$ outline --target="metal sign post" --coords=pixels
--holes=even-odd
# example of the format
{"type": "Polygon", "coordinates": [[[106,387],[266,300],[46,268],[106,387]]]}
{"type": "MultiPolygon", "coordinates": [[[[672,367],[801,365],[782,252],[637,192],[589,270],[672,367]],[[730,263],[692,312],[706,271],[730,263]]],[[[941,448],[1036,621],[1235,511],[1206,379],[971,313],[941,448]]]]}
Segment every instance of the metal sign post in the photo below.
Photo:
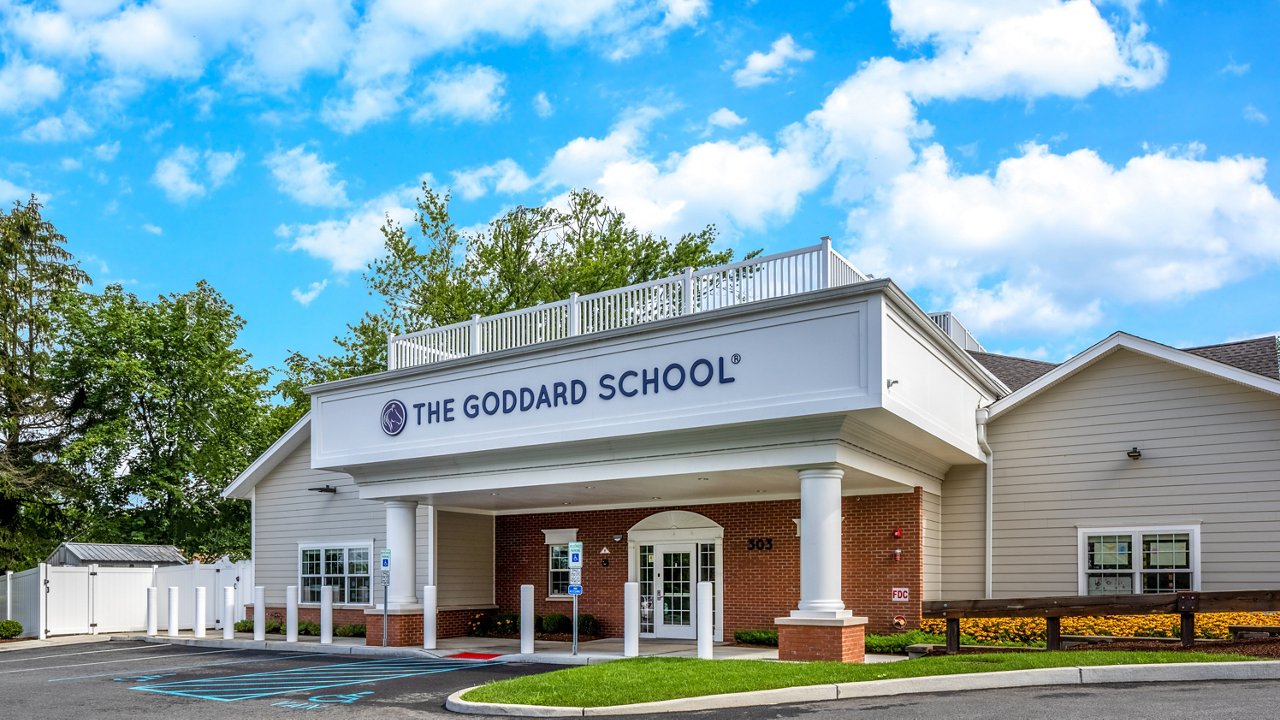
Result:
{"type": "Polygon", "coordinates": [[[389,614],[389,602],[388,602],[390,579],[390,567],[391,553],[389,548],[383,548],[380,552],[380,563],[381,583],[383,587],[384,595],[384,612],[382,634],[382,646],[387,648],[388,644],[389,614]]]}
{"type": "Polygon", "coordinates": [[[568,553],[569,583],[568,592],[572,597],[573,604],[572,609],[573,616],[572,621],[572,655],[576,656],[578,652],[579,625],[578,621],[579,615],[578,608],[579,596],[583,593],[581,573],[583,561],[583,542],[569,542],[568,547],[568,553]]]}

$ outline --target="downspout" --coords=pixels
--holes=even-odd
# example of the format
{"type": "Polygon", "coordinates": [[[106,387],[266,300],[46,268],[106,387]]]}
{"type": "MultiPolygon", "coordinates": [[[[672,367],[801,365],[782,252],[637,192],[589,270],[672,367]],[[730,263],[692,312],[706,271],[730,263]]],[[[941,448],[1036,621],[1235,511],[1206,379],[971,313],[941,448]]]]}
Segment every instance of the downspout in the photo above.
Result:
{"type": "Polygon", "coordinates": [[[985,484],[984,559],[984,597],[988,599],[993,598],[993,503],[994,473],[994,453],[987,440],[987,425],[989,418],[989,408],[981,407],[976,410],[977,443],[986,457],[985,472],[985,484]]]}

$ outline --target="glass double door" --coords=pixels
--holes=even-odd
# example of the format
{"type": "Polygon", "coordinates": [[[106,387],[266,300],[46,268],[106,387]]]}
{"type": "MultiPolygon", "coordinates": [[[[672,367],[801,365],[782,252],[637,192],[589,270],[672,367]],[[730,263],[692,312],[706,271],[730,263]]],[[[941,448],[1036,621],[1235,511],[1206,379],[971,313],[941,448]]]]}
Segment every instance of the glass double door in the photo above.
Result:
{"type": "Polygon", "coordinates": [[[695,591],[697,576],[697,545],[692,543],[654,545],[654,594],[653,633],[658,638],[691,639],[696,638],[696,604],[695,591]]]}

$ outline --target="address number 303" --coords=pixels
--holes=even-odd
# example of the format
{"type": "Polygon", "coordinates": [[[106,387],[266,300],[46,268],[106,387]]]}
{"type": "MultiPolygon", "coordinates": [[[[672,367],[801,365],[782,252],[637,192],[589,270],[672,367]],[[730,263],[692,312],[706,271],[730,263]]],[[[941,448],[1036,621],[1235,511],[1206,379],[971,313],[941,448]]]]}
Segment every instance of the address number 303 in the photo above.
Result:
{"type": "Polygon", "coordinates": [[[747,551],[771,551],[773,548],[773,543],[772,538],[749,538],[747,541],[747,551]]]}

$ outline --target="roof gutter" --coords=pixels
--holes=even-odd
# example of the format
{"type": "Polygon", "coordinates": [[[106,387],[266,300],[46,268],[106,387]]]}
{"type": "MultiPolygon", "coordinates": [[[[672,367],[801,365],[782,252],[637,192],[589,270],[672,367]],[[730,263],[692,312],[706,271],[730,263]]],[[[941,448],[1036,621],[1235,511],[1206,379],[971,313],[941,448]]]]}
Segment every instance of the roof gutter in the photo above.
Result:
{"type": "Polygon", "coordinates": [[[990,413],[989,408],[978,407],[975,414],[977,437],[977,442],[986,459],[985,468],[985,487],[984,556],[984,598],[990,599],[993,595],[993,521],[994,453],[987,440],[987,425],[990,413]]]}

